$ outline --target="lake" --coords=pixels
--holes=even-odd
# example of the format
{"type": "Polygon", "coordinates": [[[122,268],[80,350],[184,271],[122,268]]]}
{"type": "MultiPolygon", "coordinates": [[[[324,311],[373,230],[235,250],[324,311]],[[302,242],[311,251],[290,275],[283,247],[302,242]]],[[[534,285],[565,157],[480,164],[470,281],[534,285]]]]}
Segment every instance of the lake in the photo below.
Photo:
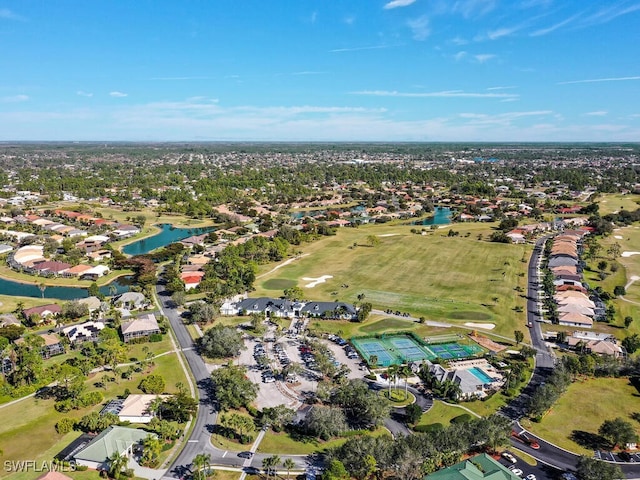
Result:
{"type": "Polygon", "coordinates": [[[436,207],[433,216],[423,220],[418,220],[412,223],[412,225],[445,225],[451,223],[452,210],[447,207],[436,207]]]}
{"type": "Polygon", "coordinates": [[[153,236],[139,240],[123,247],[122,251],[126,254],[131,255],[140,255],[148,253],[154,250],[184,239],[193,236],[211,232],[217,229],[214,227],[182,228],[175,228],[170,224],[161,224],[157,226],[161,229],[161,232],[153,236]]]}
{"type": "MultiPolygon", "coordinates": [[[[2,278],[0,278],[0,294],[7,295],[42,298],[42,294],[37,285],[20,283],[2,278]]],[[[71,300],[88,297],[88,289],[77,287],[55,286],[47,286],[44,293],[44,298],[48,298],[64,300],[71,300]]],[[[132,286],[133,276],[123,276],[113,280],[111,283],[100,288],[101,293],[108,296],[112,295],[109,289],[110,284],[116,287],[116,294],[120,294],[129,291],[130,284],[132,286]]]]}

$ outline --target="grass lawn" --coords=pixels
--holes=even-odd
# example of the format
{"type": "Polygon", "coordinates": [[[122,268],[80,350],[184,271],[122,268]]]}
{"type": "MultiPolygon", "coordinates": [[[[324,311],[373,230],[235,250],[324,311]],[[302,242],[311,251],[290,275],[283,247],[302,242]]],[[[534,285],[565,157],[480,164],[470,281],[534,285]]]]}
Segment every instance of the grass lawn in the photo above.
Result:
{"type": "MultiPolygon", "coordinates": [[[[286,432],[276,433],[269,430],[264,437],[257,450],[260,453],[276,453],[285,452],[291,455],[306,455],[331,448],[338,447],[347,441],[352,435],[333,439],[325,442],[317,439],[307,439],[303,441],[297,440],[293,438],[286,432]]],[[[372,432],[363,432],[360,434],[374,436],[389,435],[389,431],[381,427],[372,432]]]]}
{"type": "Polygon", "coordinates": [[[29,308],[37,306],[46,305],[51,303],[53,299],[45,299],[30,297],[23,297],[7,295],[0,295],[0,313],[10,313],[16,310],[18,303],[21,302],[23,303],[25,308],[29,308]]]}
{"type": "Polygon", "coordinates": [[[545,439],[559,446],[576,453],[581,454],[592,455],[594,448],[588,448],[575,442],[572,438],[573,432],[585,432],[581,436],[597,435],[597,431],[604,420],[620,417],[632,423],[638,432],[640,425],[630,418],[631,414],[640,411],[640,405],[638,401],[638,390],[629,383],[628,379],[622,378],[593,378],[572,383],[548,414],[544,417],[540,423],[528,422],[525,427],[545,439]]]}
{"type": "MultiPolygon", "coordinates": [[[[496,323],[496,333],[511,335],[516,327],[524,322],[524,313],[516,313],[513,308],[525,306],[524,298],[514,294],[514,288],[525,286],[526,278],[519,275],[525,273],[531,245],[509,245],[485,241],[492,232],[489,224],[457,224],[424,236],[410,233],[411,225],[369,225],[358,228],[340,228],[335,236],[325,237],[311,244],[302,245],[302,250],[306,255],[270,273],[274,265],[261,266],[259,273],[268,273],[257,281],[254,296],[280,296],[283,290],[271,288],[274,280],[292,280],[303,289],[307,298],[316,300],[356,302],[359,294],[365,294],[364,301],[371,302],[375,308],[398,310],[431,320],[458,321],[462,323],[481,320],[496,323]],[[333,275],[331,279],[312,288],[306,288],[304,277],[319,277],[323,275],[333,275]],[[375,247],[366,246],[368,235],[376,235],[381,243],[375,247]],[[460,233],[458,237],[447,237],[449,228],[460,233]]],[[[285,282],[275,282],[279,287],[285,282]]]]}
{"type": "Polygon", "coordinates": [[[380,392],[381,395],[390,400],[393,407],[404,407],[415,402],[415,396],[410,392],[406,392],[409,395],[405,396],[405,392],[403,389],[395,388],[391,388],[391,395],[389,395],[388,389],[380,392]]]}
{"type": "Polygon", "coordinates": [[[485,401],[480,400],[476,400],[462,403],[462,405],[481,416],[487,416],[493,414],[500,408],[506,404],[508,399],[500,392],[498,392],[485,401]]]}
{"type": "MultiPolygon", "coordinates": [[[[63,436],[57,434],[55,430],[55,423],[64,417],[78,419],[90,412],[100,410],[102,405],[71,411],[65,414],[54,411],[54,399],[37,399],[32,397],[7,407],[0,409],[0,415],[3,420],[0,424],[0,445],[4,452],[3,460],[17,460],[26,459],[25,455],[28,451],[28,459],[33,459],[39,462],[50,459],[80,433],[76,431],[63,436]]],[[[175,353],[157,359],[152,372],[164,376],[167,392],[173,393],[178,392],[174,385],[178,382],[188,385],[175,353]]],[[[148,374],[143,372],[133,376],[131,380],[119,380],[119,382],[108,382],[105,389],[98,389],[106,401],[122,394],[127,387],[133,393],[141,393],[137,387],[141,379],[148,374]]],[[[93,384],[101,379],[103,373],[99,373],[87,380],[88,391],[96,389],[93,384]]],[[[23,479],[14,473],[10,478],[23,479]]]]}
{"type": "Polygon", "coordinates": [[[453,418],[468,413],[459,407],[448,405],[438,400],[434,400],[433,406],[427,412],[423,413],[417,425],[430,425],[435,423],[439,423],[446,427],[448,426],[453,418]]]}
{"type": "Polygon", "coordinates": [[[622,210],[633,211],[639,208],[640,195],[615,193],[617,194],[600,194],[597,199],[597,202],[599,206],[599,214],[602,216],[622,210]]]}

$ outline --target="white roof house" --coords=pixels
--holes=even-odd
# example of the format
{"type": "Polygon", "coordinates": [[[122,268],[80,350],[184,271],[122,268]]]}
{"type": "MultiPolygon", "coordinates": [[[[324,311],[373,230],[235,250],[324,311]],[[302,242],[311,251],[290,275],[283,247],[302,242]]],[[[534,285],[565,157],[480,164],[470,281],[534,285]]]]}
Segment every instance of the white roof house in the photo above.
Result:
{"type": "Polygon", "coordinates": [[[122,323],[121,328],[124,341],[127,342],[133,339],[138,338],[145,337],[156,333],[160,333],[159,325],[155,316],[152,312],[148,314],[142,315],[130,321],[122,323]]]}
{"type": "Polygon", "coordinates": [[[137,394],[131,394],[122,402],[122,406],[118,415],[120,421],[128,421],[132,423],[148,423],[156,416],[149,411],[149,406],[154,399],[159,398],[164,399],[170,396],[168,395],[137,394]]]}

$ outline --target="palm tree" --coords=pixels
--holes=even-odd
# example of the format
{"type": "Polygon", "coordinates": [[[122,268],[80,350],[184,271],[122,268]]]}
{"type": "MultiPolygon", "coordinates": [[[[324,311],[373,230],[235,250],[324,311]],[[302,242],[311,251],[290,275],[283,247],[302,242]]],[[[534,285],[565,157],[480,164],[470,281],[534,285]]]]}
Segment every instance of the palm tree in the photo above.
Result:
{"type": "Polygon", "coordinates": [[[161,418],[161,408],[163,403],[163,399],[161,397],[157,396],[148,404],[147,408],[147,412],[151,414],[157,415],[160,420],[161,418]]]}
{"type": "Polygon", "coordinates": [[[369,360],[369,365],[373,368],[377,365],[378,361],[378,356],[374,354],[375,355],[370,355],[369,360]]]}
{"type": "Polygon", "coordinates": [[[405,386],[405,400],[408,399],[408,380],[409,376],[412,376],[413,372],[409,366],[410,365],[402,365],[399,370],[400,375],[404,378],[405,386]]]}
{"type": "Polygon", "coordinates": [[[211,458],[210,454],[201,453],[195,456],[192,462],[192,466],[194,470],[194,477],[199,480],[203,480],[209,476],[211,458]]]}
{"type": "Polygon", "coordinates": [[[388,391],[388,396],[391,401],[391,390],[392,378],[394,381],[397,376],[399,369],[398,365],[392,364],[394,365],[390,365],[387,369],[388,391]]]}
{"type": "MultiPolygon", "coordinates": [[[[271,476],[271,474],[275,467],[281,463],[281,459],[280,459],[279,455],[273,455],[262,460],[262,465],[264,470],[267,475],[267,478],[271,476]]],[[[275,474],[275,470],[273,473],[275,474]]]]}
{"type": "Polygon", "coordinates": [[[292,459],[288,458],[287,459],[286,458],[282,464],[282,465],[287,471],[287,478],[291,477],[290,476],[290,470],[294,468],[295,468],[295,463],[292,459]]]}
{"type": "Polygon", "coordinates": [[[111,297],[115,296],[117,292],[117,289],[116,285],[112,283],[112,284],[109,285],[108,290],[111,297]]]}
{"type": "Polygon", "coordinates": [[[148,435],[143,441],[143,454],[142,458],[145,466],[153,467],[159,456],[162,450],[162,445],[159,439],[154,435],[148,435]]]}
{"type": "Polygon", "coordinates": [[[128,458],[126,455],[122,455],[116,450],[109,458],[109,465],[110,463],[109,472],[109,477],[117,479],[120,475],[123,469],[126,469],[128,464],[128,458]]]}
{"type": "Polygon", "coordinates": [[[41,292],[42,299],[43,297],[44,299],[44,294],[47,287],[44,283],[40,283],[39,282],[38,287],[41,292]]]}

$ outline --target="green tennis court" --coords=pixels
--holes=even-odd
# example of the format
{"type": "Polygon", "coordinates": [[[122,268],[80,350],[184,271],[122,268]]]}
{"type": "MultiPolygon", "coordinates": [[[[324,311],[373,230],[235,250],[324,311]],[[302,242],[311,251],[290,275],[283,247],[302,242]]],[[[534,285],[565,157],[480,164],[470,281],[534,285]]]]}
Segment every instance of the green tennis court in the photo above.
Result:
{"type": "Polygon", "coordinates": [[[384,367],[412,362],[417,362],[439,358],[446,360],[468,358],[483,352],[482,348],[476,345],[466,345],[456,342],[451,342],[439,344],[422,344],[416,339],[408,335],[383,335],[377,338],[373,337],[352,338],[351,342],[365,360],[369,363],[372,356],[377,358],[376,364],[384,367]]]}

